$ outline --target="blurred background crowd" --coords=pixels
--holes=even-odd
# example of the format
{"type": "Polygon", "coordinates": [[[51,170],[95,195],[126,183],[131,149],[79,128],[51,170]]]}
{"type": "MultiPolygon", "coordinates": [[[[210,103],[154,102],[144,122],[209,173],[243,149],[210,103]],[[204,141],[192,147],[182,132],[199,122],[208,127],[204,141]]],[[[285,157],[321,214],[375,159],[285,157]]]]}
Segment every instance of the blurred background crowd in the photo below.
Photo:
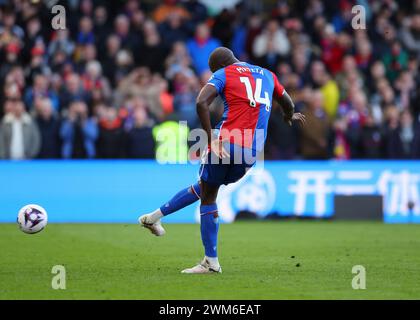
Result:
{"type": "MultiPolygon", "coordinates": [[[[176,0],[154,1],[133,0],[119,1],[93,0],[44,1],[28,0],[0,0],[0,159],[58,158],[187,158],[187,150],[184,139],[189,131],[200,126],[195,109],[195,100],[200,89],[211,75],[207,64],[209,53],[221,44],[231,48],[239,59],[265,67],[275,72],[295,102],[297,111],[307,114],[307,125],[303,128],[284,125],[280,107],[273,105],[265,154],[266,159],[420,159],[420,0],[341,0],[219,1],[176,0]],[[51,25],[53,4],[62,4],[66,9],[66,30],[54,30],[51,25]],[[352,29],[352,7],[358,4],[365,7],[366,29],[352,29]],[[157,141],[156,137],[163,132],[175,140],[157,141]]],[[[212,121],[216,125],[224,109],[219,100],[212,107],[212,121]]]]}

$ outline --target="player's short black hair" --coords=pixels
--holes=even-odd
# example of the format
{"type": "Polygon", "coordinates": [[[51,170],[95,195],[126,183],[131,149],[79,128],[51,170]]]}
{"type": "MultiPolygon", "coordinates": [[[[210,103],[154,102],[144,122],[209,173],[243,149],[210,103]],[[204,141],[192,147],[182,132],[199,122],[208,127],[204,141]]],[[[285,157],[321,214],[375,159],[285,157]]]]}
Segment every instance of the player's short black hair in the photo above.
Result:
{"type": "Polygon", "coordinates": [[[220,69],[239,61],[230,49],[225,47],[218,47],[210,54],[209,61],[209,67],[210,69],[213,73],[220,69]]]}

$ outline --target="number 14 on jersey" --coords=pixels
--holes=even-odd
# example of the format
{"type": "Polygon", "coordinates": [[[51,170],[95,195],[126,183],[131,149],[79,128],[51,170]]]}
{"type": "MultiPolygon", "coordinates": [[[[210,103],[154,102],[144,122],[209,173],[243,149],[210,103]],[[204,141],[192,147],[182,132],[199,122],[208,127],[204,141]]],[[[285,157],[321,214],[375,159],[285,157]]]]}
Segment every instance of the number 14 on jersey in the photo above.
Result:
{"type": "Polygon", "coordinates": [[[252,92],[252,87],[250,81],[248,77],[240,77],[241,84],[242,83],[244,83],[246,89],[247,95],[248,100],[249,98],[249,103],[251,107],[256,107],[256,103],[259,103],[265,105],[266,112],[270,111],[271,103],[268,92],[266,90],[264,93],[264,97],[261,96],[262,85],[262,81],[261,77],[256,79],[256,84],[255,93],[252,92]]]}

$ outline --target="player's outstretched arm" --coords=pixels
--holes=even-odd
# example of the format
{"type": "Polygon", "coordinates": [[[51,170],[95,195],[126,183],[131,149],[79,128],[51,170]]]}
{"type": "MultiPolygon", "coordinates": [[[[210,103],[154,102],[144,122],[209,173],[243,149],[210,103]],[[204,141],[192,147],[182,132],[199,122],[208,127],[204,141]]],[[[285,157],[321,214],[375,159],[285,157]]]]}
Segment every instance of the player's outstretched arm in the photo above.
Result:
{"type": "Polygon", "coordinates": [[[277,100],[282,108],[283,110],[285,123],[286,122],[290,124],[291,124],[292,116],[293,116],[295,107],[293,102],[291,98],[286,91],[284,91],[282,96],[277,98],[277,100]]]}
{"type": "Polygon", "coordinates": [[[197,98],[196,103],[196,108],[199,119],[202,127],[205,131],[207,133],[208,145],[211,145],[211,127],[209,107],[218,94],[216,89],[213,85],[206,84],[201,90],[197,98]]]}
{"type": "Polygon", "coordinates": [[[220,158],[224,158],[229,157],[228,153],[223,147],[222,141],[218,139],[213,139],[211,131],[211,127],[209,107],[218,94],[216,89],[213,85],[207,84],[202,88],[197,98],[196,105],[197,113],[199,117],[202,127],[206,131],[208,141],[208,145],[215,154],[220,158]]]}
{"type": "Polygon", "coordinates": [[[284,113],[284,121],[290,125],[292,125],[292,121],[297,121],[302,125],[306,124],[305,123],[305,117],[303,114],[299,113],[295,113],[294,110],[295,109],[294,104],[291,98],[285,90],[282,96],[277,98],[277,100],[282,108],[284,113]]]}

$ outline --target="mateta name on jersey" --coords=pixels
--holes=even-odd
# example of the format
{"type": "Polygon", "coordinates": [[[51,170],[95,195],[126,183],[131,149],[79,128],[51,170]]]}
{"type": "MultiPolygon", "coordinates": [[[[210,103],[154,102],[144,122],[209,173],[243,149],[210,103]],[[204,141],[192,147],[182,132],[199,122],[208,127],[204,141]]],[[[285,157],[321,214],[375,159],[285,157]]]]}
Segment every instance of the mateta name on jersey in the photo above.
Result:
{"type": "Polygon", "coordinates": [[[264,75],[264,72],[262,68],[254,68],[244,67],[241,66],[236,68],[236,69],[239,73],[248,72],[253,73],[257,73],[261,75],[264,75]]]}

